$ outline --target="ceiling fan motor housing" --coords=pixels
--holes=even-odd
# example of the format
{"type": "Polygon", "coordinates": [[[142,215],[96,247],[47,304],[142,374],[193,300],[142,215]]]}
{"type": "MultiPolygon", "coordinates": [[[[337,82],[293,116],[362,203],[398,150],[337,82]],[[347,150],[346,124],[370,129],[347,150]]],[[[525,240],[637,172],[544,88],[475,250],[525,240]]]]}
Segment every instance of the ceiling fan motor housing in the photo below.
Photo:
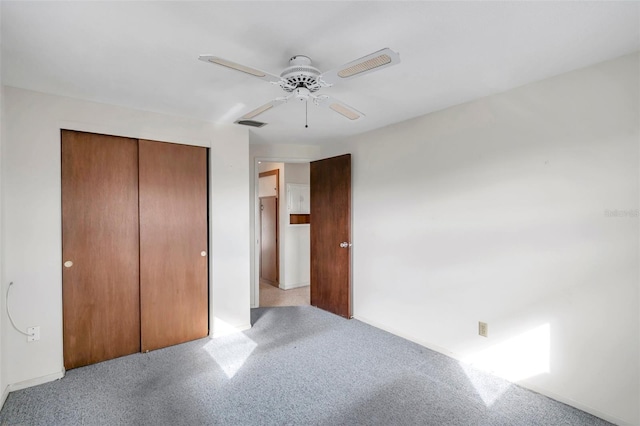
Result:
{"type": "Polygon", "coordinates": [[[307,101],[309,98],[311,91],[308,89],[304,87],[300,87],[295,89],[294,94],[295,94],[295,98],[300,101],[307,101]]]}
{"type": "MultiPolygon", "coordinates": [[[[318,91],[321,87],[318,78],[321,73],[317,68],[311,66],[311,60],[309,57],[302,55],[296,55],[291,58],[289,66],[282,72],[280,76],[289,82],[289,86],[283,86],[283,89],[288,92],[292,92],[299,88],[304,88],[312,93],[318,91]]],[[[297,92],[296,93],[296,97],[300,99],[297,92]]],[[[308,93],[304,99],[305,101],[308,97],[308,93]]]]}

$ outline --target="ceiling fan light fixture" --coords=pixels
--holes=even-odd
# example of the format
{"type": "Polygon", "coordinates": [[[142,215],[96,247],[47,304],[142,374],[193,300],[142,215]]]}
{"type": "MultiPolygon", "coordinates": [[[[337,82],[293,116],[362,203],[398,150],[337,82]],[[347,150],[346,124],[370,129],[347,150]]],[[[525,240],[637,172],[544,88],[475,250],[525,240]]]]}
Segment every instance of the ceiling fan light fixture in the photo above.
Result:
{"type": "Polygon", "coordinates": [[[329,105],[329,108],[338,113],[351,120],[355,120],[361,117],[360,116],[360,115],[354,111],[338,103],[333,103],[329,105]]]}
{"type": "Polygon", "coordinates": [[[270,109],[275,105],[272,104],[267,104],[248,113],[243,116],[242,115],[242,119],[246,119],[249,120],[266,111],[270,109]]]}
{"type": "Polygon", "coordinates": [[[252,75],[257,77],[261,77],[261,78],[266,76],[266,74],[258,70],[245,66],[229,61],[219,58],[214,57],[208,59],[209,62],[223,66],[252,75]]]}
{"type": "Polygon", "coordinates": [[[381,55],[351,66],[339,71],[337,75],[342,78],[347,78],[380,67],[384,66],[391,63],[392,61],[391,57],[386,54],[381,55]]]}

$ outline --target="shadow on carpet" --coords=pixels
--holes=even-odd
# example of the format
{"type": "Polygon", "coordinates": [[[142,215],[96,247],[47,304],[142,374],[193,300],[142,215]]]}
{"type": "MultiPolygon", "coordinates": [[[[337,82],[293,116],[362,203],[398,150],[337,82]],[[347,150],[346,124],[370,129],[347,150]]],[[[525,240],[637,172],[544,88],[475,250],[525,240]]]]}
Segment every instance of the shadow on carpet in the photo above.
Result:
{"type": "Polygon", "coordinates": [[[143,354],[138,354],[68,371],[63,379],[11,393],[0,413],[0,424],[9,425],[368,425],[609,425],[601,419],[467,366],[463,370],[458,361],[355,320],[347,320],[309,306],[252,309],[253,329],[214,339],[207,338],[143,354]]]}

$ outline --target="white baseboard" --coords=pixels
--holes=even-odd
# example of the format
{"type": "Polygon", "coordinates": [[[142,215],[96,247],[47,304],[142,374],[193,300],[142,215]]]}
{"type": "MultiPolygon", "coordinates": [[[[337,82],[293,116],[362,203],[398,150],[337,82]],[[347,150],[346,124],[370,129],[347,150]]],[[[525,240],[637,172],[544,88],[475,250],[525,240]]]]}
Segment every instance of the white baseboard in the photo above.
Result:
{"type": "Polygon", "coordinates": [[[9,386],[7,386],[3,389],[2,394],[0,397],[0,410],[1,410],[10,392],[9,390],[9,386]]]}
{"type": "Polygon", "coordinates": [[[39,377],[19,382],[13,384],[9,384],[7,387],[8,392],[11,392],[42,384],[56,380],[61,379],[65,374],[64,368],[62,371],[39,377]]]}
{"type": "Polygon", "coordinates": [[[222,328],[218,329],[214,329],[210,334],[210,338],[216,338],[220,337],[239,332],[245,331],[252,328],[252,324],[245,324],[238,326],[226,326],[222,328]]]}
{"type": "Polygon", "coordinates": [[[296,288],[305,287],[310,285],[310,282],[302,282],[297,284],[282,286],[278,287],[284,290],[288,290],[296,288]]]}
{"type": "MultiPolygon", "coordinates": [[[[542,388],[532,385],[525,381],[515,383],[518,385],[548,397],[557,401],[576,408],[612,423],[621,426],[634,426],[633,424],[608,414],[565,397],[561,396],[542,388]]],[[[441,353],[454,359],[460,362],[464,362],[461,356],[444,348],[419,339],[393,328],[388,327],[380,323],[361,316],[354,316],[353,318],[362,322],[413,342],[432,350],[441,353]]]]}
{"type": "Polygon", "coordinates": [[[580,403],[571,399],[558,395],[554,393],[530,384],[525,381],[521,382],[518,382],[517,385],[526,388],[535,392],[546,396],[552,399],[593,415],[616,425],[621,426],[637,426],[637,424],[627,422],[621,419],[580,403]]]}
{"type": "Polygon", "coordinates": [[[457,360],[461,362],[461,358],[454,353],[444,348],[430,343],[414,337],[403,332],[399,330],[389,327],[378,322],[364,317],[358,316],[352,317],[357,320],[395,335],[418,344],[434,351],[441,353],[457,360]]]}

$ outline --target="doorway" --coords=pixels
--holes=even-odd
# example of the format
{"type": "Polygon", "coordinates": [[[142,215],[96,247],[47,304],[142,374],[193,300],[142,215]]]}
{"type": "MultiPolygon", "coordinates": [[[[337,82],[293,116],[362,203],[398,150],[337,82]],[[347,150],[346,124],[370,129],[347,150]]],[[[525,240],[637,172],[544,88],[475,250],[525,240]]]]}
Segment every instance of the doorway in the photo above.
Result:
{"type": "Polygon", "coordinates": [[[278,206],[280,197],[279,182],[280,168],[270,169],[259,173],[259,187],[258,194],[259,198],[260,250],[260,265],[259,269],[260,273],[260,282],[273,286],[278,287],[279,275],[279,256],[278,243],[279,239],[278,232],[279,227],[278,220],[278,214],[279,210],[278,206]]]}
{"type": "MultiPolygon", "coordinates": [[[[292,229],[296,225],[306,225],[307,229],[308,253],[298,258],[307,262],[304,266],[294,262],[282,264],[283,258],[282,253],[289,253],[291,248],[285,249],[280,244],[280,286],[283,286],[283,275],[288,267],[295,266],[307,273],[310,295],[309,304],[347,318],[352,318],[351,253],[352,249],[351,234],[351,154],[345,154],[334,157],[321,159],[309,163],[305,161],[291,162],[295,164],[304,164],[308,171],[308,185],[300,187],[294,184],[286,185],[286,200],[282,195],[284,173],[280,174],[279,214],[280,236],[285,222],[288,229],[292,229]],[[297,212],[294,209],[303,207],[307,209],[297,212]]],[[[256,157],[254,167],[254,182],[256,207],[255,226],[256,247],[253,251],[255,256],[253,265],[254,279],[251,291],[252,307],[267,306],[260,291],[259,268],[259,226],[258,179],[261,168],[279,168],[282,172],[288,163],[266,163],[256,157]]]]}
{"type": "Polygon", "coordinates": [[[273,162],[261,161],[255,164],[257,178],[256,195],[256,274],[257,284],[254,288],[254,306],[268,307],[277,306],[297,306],[310,304],[310,229],[309,220],[309,190],[310,166],[308,162],[273,162]]]}

